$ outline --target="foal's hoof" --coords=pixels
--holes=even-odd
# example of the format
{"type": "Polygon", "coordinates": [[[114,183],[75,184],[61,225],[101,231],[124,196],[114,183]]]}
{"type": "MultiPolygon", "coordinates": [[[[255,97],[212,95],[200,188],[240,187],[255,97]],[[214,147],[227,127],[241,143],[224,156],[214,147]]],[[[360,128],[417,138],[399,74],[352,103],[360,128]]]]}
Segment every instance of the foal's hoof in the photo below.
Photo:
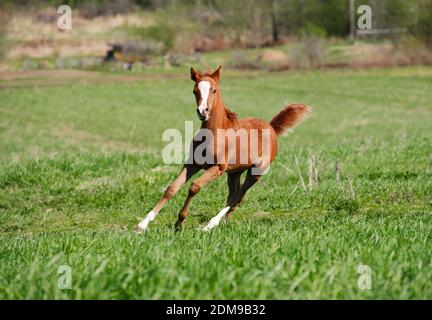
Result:
{"type": "Polygon", "coordinates": [[[210,232],[215,226],[216,225],[208,224],[207,225],[202,227],[200,230],[203,232],[210,232]]]}
{"type": "Polygon", "coordinates": [[[205,226],[201,228],[202,233],[203,232],[207,232],[211,231],[211,228],[207,227],[209,226],[205,226]]]}
{"type": "Polygon", "coordinates": [[[182,231],[185,220],[186,219],[181,219],[183,220],[177,220],[174,226],[174,231],[177,232],[182,231]]]}
{"type": "Polygon", "coordinates": [[[138,224],[136,227],[135,232],[138,234],[144,234],[146,232],[147,228],[148,227],[143,227],[142,225],[138,224]]]}
{"type": "Polygon", "coordinates": [[[219,219],[216,219],[215,217],[211,219],[207,225],[202,228],[203,233],[204,232],[208,232],[215,228],[219,223],[219,219]]]}

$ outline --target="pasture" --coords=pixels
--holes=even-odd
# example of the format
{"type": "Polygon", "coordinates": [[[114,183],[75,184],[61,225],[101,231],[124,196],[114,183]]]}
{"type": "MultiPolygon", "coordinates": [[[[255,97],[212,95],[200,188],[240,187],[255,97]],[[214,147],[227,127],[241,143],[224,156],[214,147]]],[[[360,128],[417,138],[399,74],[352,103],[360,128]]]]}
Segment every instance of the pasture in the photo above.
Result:
{"type": "Polygon", "coordinates": [[[225,103],[241,117],[258,117],[269,120],[288,103],[301,102],[314,107],[311,117],[287,136],[279,139],[279,153],[270,171],[249,192],[229,223],[206,234],[198,230],[224,206],[227,193],[225,176],[205,187],[193,200],[189,217],[182,232],[175,233],[173,226],[188,191],[185,187],[170,201],[144,235],[135,234],[135,227],[161,196],[164,189],[180,170],[180,166],[162,164],[162,132],[169,127],[184,130],[184,120],[192,120],[199,129],[188,71],[133,75],[88,72],[75,78],[53,79],[55,75],[0,81],[0,299],[371,299],[432,299],[432,68],[411,67],[394,69],[309,71],[276,73],[227,71],[223,73],[221,87],[225,103]],[[58,267],[68,265],[72,271],[71,289],[58,289],[58,267]],[[371,271],[371,290],[362,290],[358,285],[360,264],[369,266],[371,271]],[[309,167],[319,176],[309,189],[309,167]],[[336,180],[336,162],[339,168],[336,180]]]}

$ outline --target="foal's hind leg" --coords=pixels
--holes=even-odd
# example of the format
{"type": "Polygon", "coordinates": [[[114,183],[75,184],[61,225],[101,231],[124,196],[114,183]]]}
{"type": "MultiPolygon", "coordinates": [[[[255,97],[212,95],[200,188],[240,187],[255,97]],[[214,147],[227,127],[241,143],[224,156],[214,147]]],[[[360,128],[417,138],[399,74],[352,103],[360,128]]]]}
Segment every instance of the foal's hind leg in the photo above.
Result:
{"type": "Polygon", "coordinates": [[[196,173],[199,171],[199,167],[192,165],[185,165],[182,169],[178,177],[169,185],[164,194],[164,195],[156,205],[138,225],[138,231],[143,232],[147,229],[149,223],[155,219],[159,212],[165,204],[186,182],[188,180],[196,173]]]}
{"type": "MultiPolygon", "coordinates": [[[[245,171],[241,171],[233,173],[229,173],[227,178],[228,182],[229,192],[227,200],[227,205],[233,199],[240,188],[240,182],[241,174],[245,171]]],[[[227,206],[219,212],[216,216],[212,218],[208,224],[208,225],[203,228],[203,231],[207,231],[215,227],[230,209],[230,208],[231,207],[227,206]]]]}
{"type": "Polygon", "coordinates": [[[209,222],[203,229],[203,231],[208,231],[212,229],[218,225],[221,219],[225,216],[227,220],[229,220],[233,212],[238,204],[240,203],[248,189],[252,187],[259,179],[262,176],[258,175],[252,175],[251,169],[249,169],[246,177],[244,182],[240,188],[233,189],[233,193],[229,195],[226,207],[221,210],[216,216],[212,218],[209,222]]]}
{"type": "Polygon", "coordinates": [[[243,199],[246,193],[261,177],[261,175],[252,175],[251,169],[249,169],[246,177],[244,182],[240,188],[233,196],[228,203],[229,208],[231,209],[227,212],[226,219],[226,221],[230,219],[233,213],[233,212],[243,199]]]}
{"type": "Polygon", "coordinates": [[[230,201],[235,195],[236,193],[240,188],[240,181],[241,175],[244,171],[245,170],[236,172],[230,173],[229,172],[227,176],[227,180],[229,191],[227,201],[227,206],[230,201]]]}

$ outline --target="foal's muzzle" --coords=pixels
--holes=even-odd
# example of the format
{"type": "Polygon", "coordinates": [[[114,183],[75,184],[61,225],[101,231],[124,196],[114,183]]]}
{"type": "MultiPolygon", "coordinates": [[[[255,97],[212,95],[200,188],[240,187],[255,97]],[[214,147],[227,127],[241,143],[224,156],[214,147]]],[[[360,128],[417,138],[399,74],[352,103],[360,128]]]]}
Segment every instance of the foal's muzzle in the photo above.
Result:
{"type": "Polygon", "coordinates": [[[197,107],[197,114],[200,121],[207,121],[209,118],[209,109],[207,108],[204,110],[200,111],[199,107],[198,109],[197,107]]]}

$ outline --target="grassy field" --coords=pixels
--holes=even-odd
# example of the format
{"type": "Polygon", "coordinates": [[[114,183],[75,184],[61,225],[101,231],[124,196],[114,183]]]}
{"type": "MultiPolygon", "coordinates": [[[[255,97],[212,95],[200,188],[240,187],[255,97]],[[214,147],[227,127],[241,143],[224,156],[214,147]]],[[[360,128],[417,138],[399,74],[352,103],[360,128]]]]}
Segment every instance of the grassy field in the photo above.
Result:
{"type": "Polygon", "coordinates": [[[167,205],[145,235],[134,234],[135,224],[150,210],[181,166],[166,166],[161,162],[162,132],[167,128],[184,128],[184,120],[192,120],[198,129],[191,83],[187,72],[158,75],[145,74],[127,82],[120,76],[100,74],[85,81],[53,81],[53,77],[37,80],[37,85],[27,79],[0,81],[0,155],[0,299],[90,299],[94,298],[157,299],[231,299],[295,299],[432,298],[432,67],[353,71],[336,70],[295,73],[226,72],[221,82],[225,102],[242,117],[257,116],[268,120],[289,102],[304,102],[314,107],[313,115],[290,135],[280,139],[280,152],[270,172],[250,191],[230,222],[209,233],[196,230],[223,208],[227,192],[225,177],[205,187],[192,203],[190,216],[182,232],[174,234],[173,225],[186,195],[186,187],[167,205]],[[308,183],[308,160],[312,157],[320,173],[319,185],[310,190],[303,189],[300,176],[308,183]],[[372,289],[359,289],[357,268],[361,263],[370,266],[372,273],[372,289]],[[68,265],[72,271],[72,289],[58,289],[58,267],[68,265]],[[340,181],[335,180],[335,162],[340,163],[340,181]],[[110,81],[93,81],[104,77],[110,81]]]}

